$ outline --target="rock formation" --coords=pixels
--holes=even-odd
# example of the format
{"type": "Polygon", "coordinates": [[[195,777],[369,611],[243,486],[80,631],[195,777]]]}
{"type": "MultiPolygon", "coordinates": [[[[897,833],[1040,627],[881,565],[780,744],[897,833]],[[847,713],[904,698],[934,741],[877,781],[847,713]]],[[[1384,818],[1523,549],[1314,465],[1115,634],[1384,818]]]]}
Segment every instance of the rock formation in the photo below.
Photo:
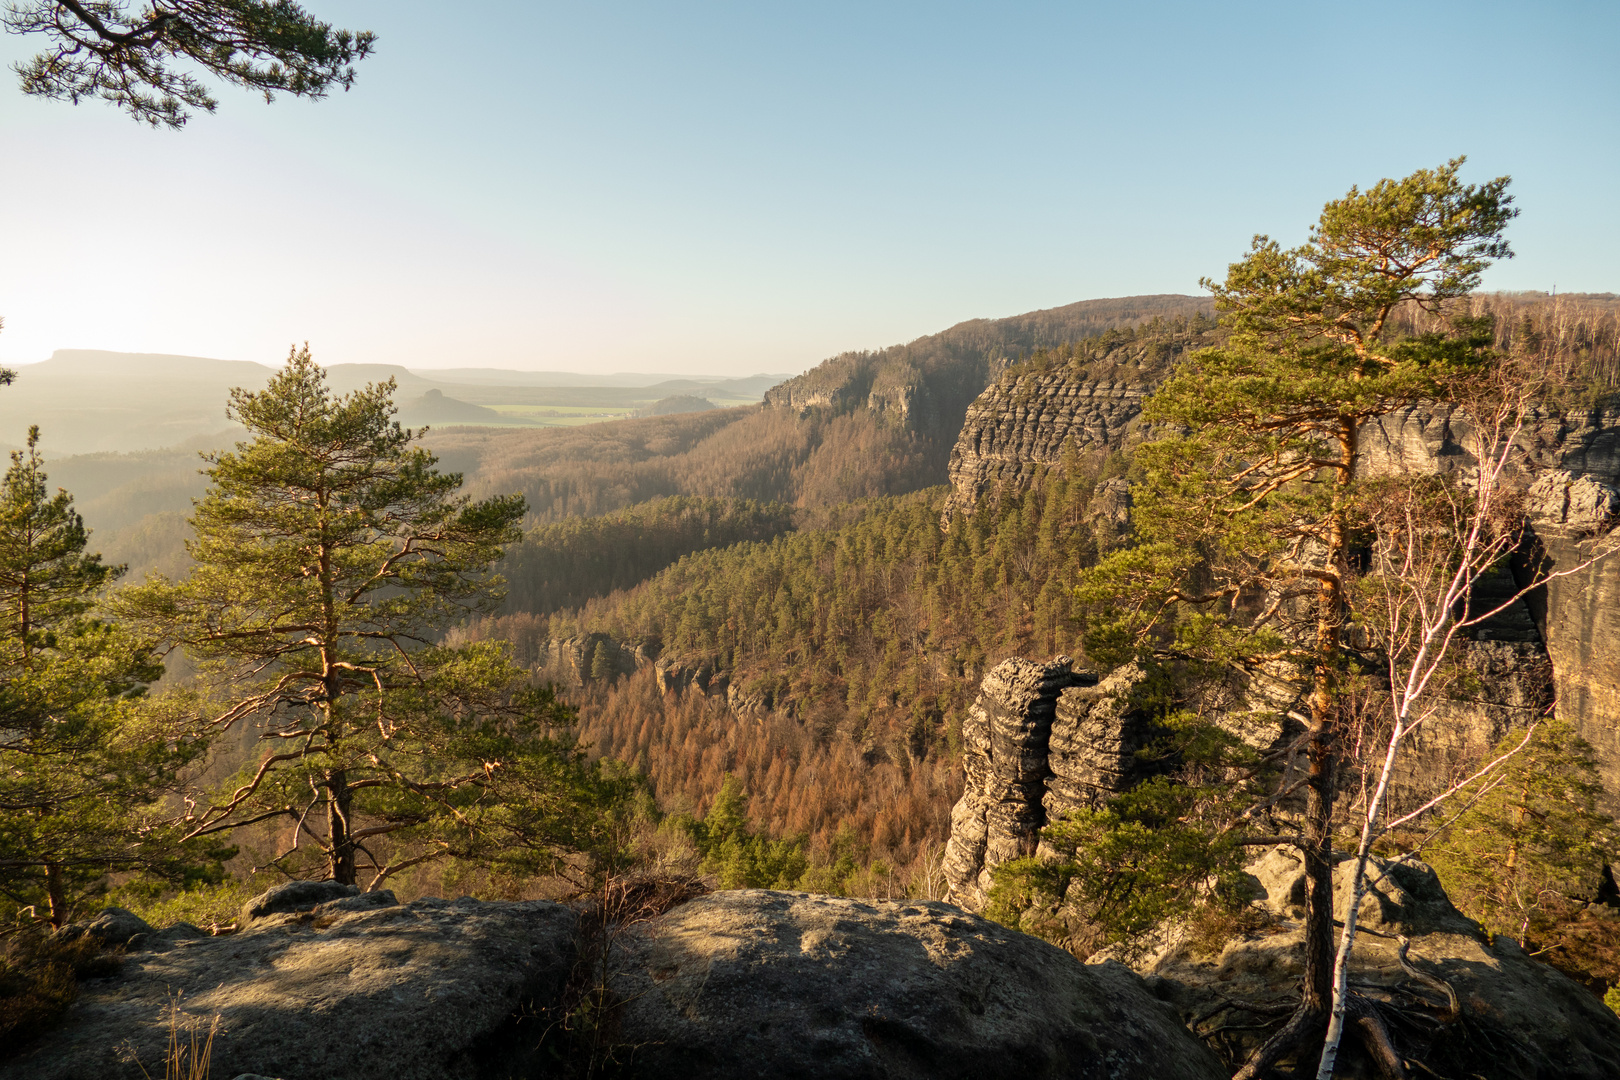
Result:
{"type": "MultiPolygon", "coordinates": [[[[1360,904],[1359,919],[1364,930],[1353,953],[1351,980],[1364,994],[1415,1019],[1395,1027],[1404,1054],[1422,1059],[1440,1075],[1508,1080],[1592,1080],[1620,1076],[1620,1020],[1584,987],[1528,956],[1511,937],[1490,938],[1452,906],[1431,869],[1421,863],[1376,862],[1371,869],[1376,884],[1360,904]],[[1398,935],[1407,938],[1406,967],[1401,966],[1398,935]],[[1453,1016],[1446,987],[1458,1002],[1453,1016]]],[[[1305,878],[1298,855],[1286,848],[1271,849],[1249,865],[1257,903],[1272,916],[1273,922],[1209,950],[1199,941],[1179,933],[1133,964],[1157,996],[1174,1006],[1188,1025],[1235,1061],[1246,1057],[1269,1032],[1267,1022],[1281,1018],[1266,1005],[1298,998],[1305,878]]],[[[1349,901],[1351,863],[1345,860],[1336,871],[1335,910],[1344,910],[1349,901]]],[[[1353,1052],[1342,1061],[1338,1076],[1353,1080],[1377,1075],[1353,1052]]]]}
{"type": "Polygon", "coordinates": [[[120,973],[86,983],[63,1023],[0,1068],[0,1080],[130,1080],[161,1074],[175,1004],[182,1034],[218,1016],[211,1075],[281,1077],[287,1080],[486,1080],[588,1074],[587,1065],[611,1065],[611,1075],[666,1080],[783,1076],[814,1080],[1017,1076],[1216,1080],[1227,1073],[1135,975],[1121,965],[1085,966],[1060,950],[942,903],[884,903],[766,891],[727,892],[699,898],[642,923],[591,937],[572,908],[548,902],[412,901],[321,883],[273,891],[249,905],[257,914],[234,936],[153,932],[127,913],[105,921],[137,934],[120,973]],[[610,1007],[587,1017],[573,1007],[595,991],[610,1007]],[[571,1025],[594,1024],[586,1038],[567,1039],[561,1020],[572,1012],[571,1025]]]}
{"type": "Polygon", "coordinates": [[[1067,370],[1043,374],[1016,375],[989,389],[970,405],[949,463],[949,479],[953,489],[946,506],[946,515],[971,511],[982,496],[1000,489],[1017,489],[1027,485],[1039,467],[1053,467],[1061,461],[1067,443],[1079,450],[1119,449],[1129,444],[1139,425],[1142,400],[1150,388],[1142,383],[1076,382],[1067,370]]]}
{"type": "MultiPolygon", "coordinates": [[[[1570,576],[1557,577],[1527,598],[1526,615],[1513,621],[1522,630],[1534,626],[1534,634],[1502,632],[1508,627],[1495,624],[1487,629],[1492,639],[1535,640],[1537,648],[1520,650],[1522,663],[1514,677],[1522,683],[1536,669],[1549,666],[1559,713],[1596,749],[1610,813],[1620,812],[1620,674],[1620,557],[1619,553],[1570,576]]],[[[1548,570],[1577,566],[1591,554],[1591,537],[1614,527],[1620,495],[1620,412],[1610,407],[1534,418],[1521,438],[1538,473],[1526,491],[1535,542],[1548,570]]],[[[1452,413],[1414,407],[1396,411],[1369,425],[1362,438],[1368,469],[1380,472],[1403,470],[1442,472],[1473,465],[1460,437],[1468,421],[1452,413]]],[[[1492,665],[1496,681],[1509,674],[1501,658],[1469,662],[1492,665]]]]}
{"type": "MultiPolygon", "coordinates": [[[[1437,778],[1453,763],[1485,749],[1544,709],[1556,690],[1557,709],[1597,751],[1609,812],[1620,814],[1620,558],[1618,553],[1579,573],[1557,578],[1495,619],[1464,647],[1468,664],[1483,675],[1479,700],[1450,707],[1446,730],[1423,736],[1429,771],[1437,778]]],[[[951,458],[946,516],[970,509],[989,492],[1027,485],[1037,469],[1060,464],[1067,444],[1081,450],[1121,450],[1147,437],[1140,424],[1140,403],[1166,369],[1141,357],[1137,369],[1115,364],[1120,374],[1105,382],[1088,378],[1089,368],[1073,364],[1045,373],[1012,370],[971,404],[951,458]]],[[[1620,508],[1620,409],[1606,408],[1535,417],[1520,438],[1537,473],[1525,478],[1536,543],[1551,569],[1577,565],[1588,555],[1592,534],[1613,528],[1620,508]]],[[[1363,467],[1372,475],[1399,471],[1442,472],[1474,466],[1464,446],[1467,419],[1448,410],[1413,405],[1368,423],[1362,434],[1363,467]]],[[[1129,493],[1113,480],[1099,486],[1087,523],[1117,541],[1129,531],[1129,493]]],[[[1511,594],[1518,586],[1506,572],[1498,580],[1483,582],[1475,602],[1511,594]]],[[[1410,776],[1408,786],[1421,786],[1422,777],[1410,776]]]]}
{"type": "Polygon", "coordinates": [[[749,889],[700,897],[628,932],[615,942],[610,957],[613,998],[623,1002],[616,1039],[625,1046],[617,1061],[627,1077],[739,1080],[761,1076],[938,1080],[996,1077],[1155,1078],[1174,1080],[1226,1077],[1217,1060],[1121,964],[1083,966],[1061,950],[945,904],[922,901],[879,902],[749,889]]]}
{"type": "Polygon", "coordinates": [[[654,663],[653,667],[657,685],[661,693],[671,696],[678,696],[691,688],[707,696],[727,695],[730,682],[730,677],[713,658],[686,658],[664,657],[654,663]]]}
{"type": "Polygon", "coordinates": [[[952,829],[943,863],[951,899],[972,909],[983,907],[995,866],[1037,852],[1040,829],[1076,809],[1097,806],[1135,780],[1135,753],[1149,735],[1148,719],[1130,705],[1129,692],[1142,675],[1134,666],[1121,669],[1099,684],[1094,674],[1073,672],[1066,656],[1045,665],[1011,658],[989,671],[963,725],[965,789],[952,811],[952,829]]]}
{"type": "Polygon", "coordinates": [[[297,1080],[346,1079],[433,1080],[547,1074],[550,1056],[541,1054],[538,1009],[558,1001],[574,962],[575,912],[558,904],[427,900],[397,905],[390,894],[354,895],[354,889],[327,882],[273,891],[248,905],[257,913],[238,934],[211,938],[189,928],[175,932],[136,931],[120,974],[86,983],[64,1022],[20,1057],[0,1065],[2,1080],[135,1080],[163,1073],[173,1003],[185,1023],[221,1019],[213,1046],[212,1076],[229,1078],[246,1072],[297,1080]]]}
{"type": "MultiPolygon", "coordinates": [[[[1378,863],[1372,872],[1379,880],[1359,908],[1365,933],[1356,950],[1353,979],[1378,1000],[1415,1012],[1417,1028],[1403,1030],[1403,1043],[1432,1065],[1469,1063],[1469,1068],[1444,1075],[1475,1075],[1492,1080],[1620,1077],[1620,1021],[1585,988],[1528,956],[1508,938],[1490,939],[1452,906],[1431,870],[1419,863],[1378,863]],[[1395,961],[1396,934],[1408,936],[1414,976],[1395,961]],[[1460,1013],[1450,1016],[1443,988],[1436,997],[1436,977],[1457,993],[1460,1013]]],[[[971,909],[983,908],[995,865],[1038,852],[1037,830],[1077,808],[1095,806],[1140,778],[1136,751],[1153,733],[1149,717],[1131,703],[1143,674],[1131,665],[1100,681],[1071,671],[1066,657],[1047,664],[1010,659],[989,672],[964,726],[966,786],[953,814],[945,867],[951,898],[971,909]]],[[[1234,1064],[1247,1056],[1287,1009],[1267,1010],[1298,992],[1305,878],[1297,854],[1280,846],[1250,864],[1256,902],[1266,914],[1261,928],[1208,950],[1207,944],[1183,929],[1172,929],[1144,956],[1118,951],[1111,958],[1129,960],[1156,993],[1234,1064]]],[[[1475,726],[1440,724],[1454,742],[1428,746],[1431,756],[1460,755],[1516,719],[1520,695],[1544,691],[1546,682],[1522,684],[1523,655],[1541,649],[1536,642],[1478,642],[1468,660],[1480,670],[1480,701],[1455,706],[1475,726]]],[[[1351,1079],[1373,1076],[1352,1050],[1340,1075],[1351,1079]]],[[[1348,863],[1340,863],[1336,911],[1348,905],[1348,863]]]]}
{"type": "Polygon", "coordinates": [[[658,645],[650,642],[618,642],[606,633],[594,632],[546,642],[542,654],[541,666],[570,686],[584,686],[593,680],[592,671],[598,651],[605,652],[608,664],[615,676],[634,674],[637,670],[654,665],[659,653],[658,645]]]}
{"type": "MultiPolygon", "coordinates": [[[[970,404],[1016,360],[1036,350],[1086,340],[1115,328],[1139,324],[1156,317],[1185,320],[1206,317],[1213,308],[1207,297],[1161,295],[1088,301],[997,320],[974,319],[903,345],[877,351],[841,354],[767,391],[764,402],[766,409],[848,411],[867,409],[889,422],[920,435],[943,452],[962,427],[962,419],[970,404]]],[[[1117,351],[1118,341],[1101,345],[1102,352],[1117,351]]],[[[1149,361],[1162,359],[1161,351],[1152,352],[1149,361]]],[[[1133,369],[1144,357],[1133,356],[1133,369]]]]}

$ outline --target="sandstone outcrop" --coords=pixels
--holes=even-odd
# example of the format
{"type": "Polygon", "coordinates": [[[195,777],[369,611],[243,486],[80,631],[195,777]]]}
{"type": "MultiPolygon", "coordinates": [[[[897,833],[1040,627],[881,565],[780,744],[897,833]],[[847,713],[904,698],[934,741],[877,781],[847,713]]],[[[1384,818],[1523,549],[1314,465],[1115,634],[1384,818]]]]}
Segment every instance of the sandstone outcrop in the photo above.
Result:
{"type": "Polygon", "coordinates": [[[1066,656],[1045,665],[1011,658],[988,672],[963,724],[965,790],[952,811],[952,827],[943,865],[952,900],[976,911],[983,906],[996,865],[1038,852],[1041,828],[1076,809],[1096,807],[1136,779],[1136,753],[1150,733],[1148,718],[1132,706],[1128,695],[1143,673],[1133,666],[1122,669],[1099,684],[1094,674],[1073,672],[1066,656]]]}
{"type": "MultiPolygon", "coordinates": [[[[1424,736],[1433,777],[1442,776],[1449,764],[1488,748],[1513,727],[1523,725],[1556,697],[1558,712],[1596,749],[1609,813],[1620,810],[1620,553],[1577,573],[1559,577],[1491,620],[1465,648],[1468,664],[1485,676],[1477,701],[1449,707],[1448,731],[1424,736]]],[[[946,516],[972,509],[986,494],[1027,485],[1038,469],[1059,465],[1068,443],[1080,450],[1121,450],[1147,437],[1140,420],[1141,403],[1166,368],[1147,362],[1127,380],[1098,381],[1074,364],[1044,373],[1012,369],[971,404],[951,458],[946,516]]],[[[1620,410],[1612,407],[1534,416],[1520,437],[1536,475],[1523,477],[1539,553],[1554,571],[1578,565],[1591,555],[1593,535],[1613,529],[1620,509],[1620,410]]],[[[1466,449],[1467,419],[1448,409],[1412,405],[1365,424],[1362,434],[1363,467],[1370,475],[1409,471],[1433,473],[1472,468],[1475,463],[1466,449]]],[[[1129,532],[1129,493],[1115,480],[1100,486],[1086,517],[1105,539],[1117,541],[1129,532]]],[[[1526,576],[1523,567],[1480,584],[1475,603],[1511,595],[1526,576]]],[[[1427,781],[1410,774],[1402,782],[1415,793],[1427,781]]]]}
{"type": "Polygon", "coordinates": [[[615,942],[609,958],[613,997],[622,1002],[615,1037],[622,1074],[636,1078],[702,1077],[723,1080],[773,1076],[849,1080],[1025,1077],[1187,1080],[1227,1076],[1214,1056],[1122,965],[1083,966],[1061,950],[944,904],[924,901],[879,902],[759,890],[711,893],[630,930],[615,942]]]}
{"type": "MultiPolygon", "coordinates": [[[[1367,933],[1359,936],[1352,958],[1352,981],[1363,994],[1413,1019],[1394,1026],[1402,1052],[1447,1076],[1474,1076],[1495,1080],[1601,1080],[1620,1075],[1620,1020],[1587,989],[1529,956],[1509,937],[1490,938],[1452,906],[1431,869],[1421,863],[1376,861],[1370,869],[1376,884],[1363,899],[1358,916],[1367,933]],[[1417,974],[1403,968],[1398,957],[1399,935],[1411,943],[1405,961],[1417,974]],[[1456,995],[1457,1015],[1452,1016],[1446,986],[1456,995]]],[[[1213,955],[1200,951],[1199,943],[1180,935],[1133,963],[1157,996],[1174,1006],[1188,1025],[1234,1060],[1245,1058],[1287,1013],[1286,1004],[1298,996],[1305,877],[1297,854],[1277,847],[1249,864],[1257,903],[1276,919],[1272,924],[1229,941],[1213,955]]],[[[1354,1080],[1377,1075],[1354,1049],[1341,1062],[1339,1076],[1354,1080]]],[[[1337,867],[1335,909],[1343,912],[1349,903],[1351,861],[1337,867]]]]}
{"type": "MultiPolygon", "coordinates": [[[[1544,654],[1525,649],[1525,661],[1550,667],[1558,713],[1596,748],[1608,813],[1620,812],[1620,683],[1620,553],[1579,571],[1555,578],[1526,598],[1525,617],[1514,616],[1517,624],[1532,623],[1544,654]]],[[[1547,569],[1573,568],[1592,556],[1594,536],[1613,530],[1620,505],[1620,410],[1609,408],[1534,417],[1521,439],[1537,472],[1526,493],[1535,541],[1547,569]]],[[[1473,465],[1463,446],[1467,420],[1450,412],[1414,407],[1394,412],[1369,425],[1362,435],[1368,469],[1384,472],[1400,470],[1442,472],[1473,465]]],[[[1493,624],[1490,637],[1523,640],[1523,636],[1499,633],[1493,624]]]]}
{"type": "Polygon", "coordinates": [[[643,668],[653,666],[657,659],[659,650],[656,644],[648,642],[618,642],[607,633],[594,632],[546,642],[542,654],[542,667],[570,686],[583,687],[592,681],[599,653],[615,677],[630,675],[643,668]]]}
{"type": "Polygon", "coordinates": [[[1126,339],[1123,334],[1108,338],[1106,333],[1161,317],[1189,327],[1191,319],[1204,327],[1212,305],[1207,297],[1161,295],[1088,301],[997,320],[971,319],[939,333],[879,351],[844,353],[770,389],[764,396],[765,408],[797,411],[824,410],[834,413],[867,410],[887,422],[922,436],[941,468],[945,465],[944,453],[963,426],[963,417],[970,405],[1014,363],[1038,350],[1091,340],[1100,355],[1129,353],[1130,371],[1162,365],[1180,341],[1126,339]]]}
{"type": "Polygon", "coordinates": [[[660,692],[669,696],[678,696],[691,689],[708,696],[718,696],[727,694],[730,683],[730,677],[713,658],[688,658],[662,657],[653,664],[655,680],[660,692]]]}
{"type": "Polygon", "coordinates": [[[160,1074],[174,1016],[182,1036],[218,1017],[210,1075],[317,1080],[500,1080],[588,1074],[587,1066],[610,1065],[613,1075],[671,1080],[780,1076],[832,1080],[1022,1076],[1108,1080],[1214,1080],[1227,1074],[1134,973],[1120,965],[1084,966],[1062,950],[938,902],[878,902],[758,890],[709,894],[639,923],[593,934],[571,908],[553,903],[423,899],[404,904],[328,882],[285,887],[255,899],[245,930],[220,938],[154,931],[125,911],[91,924],[132,932],[130,953],[116,976],[86,982],[63,1023],[0,1068],[0,1080],[122,1080],[160,1074]],[[598,989],[609,1007],[586,1016],[575,1007],[598,989]],[[573,1040],[561,1022],[572,1011],[573,1040]]]}
{"type": "Polygon", "coordinates": [[[424,900],[402,905],[373,902],[370,910],[344,910],[364,898],[336,885],[327,901],[270,896],[246,930],[222,937],[156,933],[149,949],[136,940],[118,975],[85,983],[66,1020],[18,1058],[0,1065],[2,1080],[137,1080],[162,1073],[173,1003],[185,1023],[221,1019],[213,1046],[212,1075],[226,1078],[245,1073],[299,1080],[458,1080],[546,1074],[551,1064],[540,1052],[541,1025],[535,1010],[559,1000],[574,961],[575,912],[559,904],[424,900]]]}
{"type": "Polygon", "coordinates": [[[982,496],[1000,489],[1016,490],[1028,484],[1039,467],[1053,467],[1061,461],[1066,443],[1078,450],[1119,449],[1128,444],[1139,426],[1142,400],[1151,387],[1140,382],[1077,382],[1067,370],[1042,374],[1015,375],[986,391],[969,407],[948,467],[952,492],[946,503],[946,515],[970,512],[982,496]]]}

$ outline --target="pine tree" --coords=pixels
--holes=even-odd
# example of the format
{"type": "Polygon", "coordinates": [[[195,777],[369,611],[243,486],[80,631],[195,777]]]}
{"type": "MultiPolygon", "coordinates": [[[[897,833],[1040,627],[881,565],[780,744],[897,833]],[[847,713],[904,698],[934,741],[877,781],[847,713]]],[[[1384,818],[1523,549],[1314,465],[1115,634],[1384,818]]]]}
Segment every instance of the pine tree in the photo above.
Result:
{"type": "Polygon", "coordinates": [[[90,617],[98,590],[122,571],[85,552],[89,536],[66,491],[49,494],[34,427],[23,451],[14,453],[0,486],[0,788],[0,890],[17,909],[44,907],[49,922],[59,927],[101,887],[110,872],[154,871],[173,878],[218,871],[219,849],[198,849],[203,866],[188,865],[174,850],[179,836],[156,804],[175,787],[175,774],[201,751],[203,745],[142,701],[145,686],[163,673],[150,647],[121,629],[90,617]]]}
{"type": "Polygon", "coordinates": [[[599,639],[593,644],[589,664],[589,676],[592,681],[610,681],[614,678],[616,671],[610,645],[606,639],[599,639]]]}
{"type": "Polygon", "coordinates": [[[477,503],[457,494],[462,477],[438,472],[413,432],[393,422],[392,381],[336,398],[305,347],[260,391],[233,390],[230,410],[253,437],[233,450],[207,456],[212,484],[192,515],[194,571],[181,582],[154,579],[121,595],[118,609],[194,657],[212,681],[214,730],[251,723],[265,751],[228,789],[199,805],[188,835],[200,837],[275,818],[294,826],[295,842],[276,861],[286,872],[354,883],[363,866],[373,888],[407,866],[443,857],[534,870],[561,867],[563,853],[596,843],[600,804],[614,791],[563,735],[574,714],[548,691],[531,689],[503,642],[448,648],[434,644],[444,628],[499,601],[499,581],[488,568],[518,536],[522,497],[496,497],[477,503]]]}
{"type": "Polygon", "coordinates": [[[1188,432],[1141,448],[1136,458],[1145,479],[1133,488],[1135,543],[1087,574],[1081,597],[1106,610],[1093,626],[1088,645],[1099,658],[1159,652],[1248,668],[1291,668],[1308,710],[1306,800],[1300,843],[1306,873],[1304,971],[1300,1009],[1238,1074],[1247,1079],[1323,1031],[1333,995],[1332,812],[1341,680],[1350,656],[1341,641],[1356,524],[1353,509],[1361,462],[1360,427],[1367,420],[1403,404],[1446,398],[1453,383],[1485,369],[1492,359],[1490,328],[1466,317],[1453,303],[1476,287],[1490,261],[1512,255],[1501,233],[1514,215],[1504,177],[1479,186],[1460,183],[1457,160],[1330,201],[1305,244],[1288,250],[1262,235],[1220,284],[1207,281],[1231,336],[1226,344],[1190,355],[1144,406],[1146,420],[1188,432]],[[1442,330],[1412,338],[1395,333],[1391,317],[1406,304],[1434,312],[1442,330]]]}
{"type": "MultiPolygon", "coordinates": [[[[1482,779],[1459,793],[1459,803],[1467,808],[1432,841],[1426,853],[1459,908],[1492,931],[1545,942],[1573,905],[1571,897],[1590,890],[1620,847],[1614,820],[1596,808],[1602,789],[1593,748],[1576,734],[1567,719],[1546,719],[1498,775],[1482,779]]],[[[1496,751],[1505,755],[1523,739],[1511,734],[1496,751]]]]}

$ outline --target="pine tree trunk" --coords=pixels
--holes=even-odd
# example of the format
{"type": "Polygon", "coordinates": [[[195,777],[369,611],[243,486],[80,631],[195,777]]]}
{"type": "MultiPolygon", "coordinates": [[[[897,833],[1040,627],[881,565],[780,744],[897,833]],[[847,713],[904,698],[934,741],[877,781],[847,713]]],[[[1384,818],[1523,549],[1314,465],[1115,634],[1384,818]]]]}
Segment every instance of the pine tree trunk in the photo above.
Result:
{"type": "Polygon", "coordinates": [[[1336,585],[1324,583],[1319,601],[1321,608],[1318,625],[1318,669],[1315,675],[1311,713],[1311,736],[1308,749],[1309,772],[1302,850],[1306,880],[1305,909],[1304,971],[1301,1008],[1326,1015],[1332,1000],[1333,896],[1332,824],[1334,756],[1332,722],[1332,666],[1338,651],[1338,591],[1336,585]]]}
{"type": "Polygon", "coordinates": [[[350,816],[352,793],[348,786],[345,770],[337,770],[330,775],[327,786],[329,790],[328,811],[329,879],[352,886],[356,880],[355,855],[350,816]]]}
{"type": "Polygon", "coordinates": [[[49,861],[46,865],[46,885],[49,908],[49,918],[53,927],[59,928],[66,924],[68,912],[60,865],[49,861]]]}

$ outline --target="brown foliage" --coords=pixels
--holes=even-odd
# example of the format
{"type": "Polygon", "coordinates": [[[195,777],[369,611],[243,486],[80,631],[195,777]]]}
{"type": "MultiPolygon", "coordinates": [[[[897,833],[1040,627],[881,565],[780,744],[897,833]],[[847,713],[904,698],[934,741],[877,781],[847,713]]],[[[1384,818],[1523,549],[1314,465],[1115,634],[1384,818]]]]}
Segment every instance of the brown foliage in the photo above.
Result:
{"type": "Polygon", "coordinates": [[[826,860],[840,847],[840,833],[860,838],[865,861],[882,860],[897,869],[896,880],[902,883],[919,873],[931,848],[943,842],[949,831],[950,808],[961,793],[962,780],[959,762],[934,758],[919,762],[872,760],[847,738],[817,739],[809,726],[776,715],[758,723],[734,718],[723,702],[693,691],[678,697],[661,696],[649,670],[607,686],[596,686],[573,695],[580,706],[580,735],[596,754],[628,763],[646,774],[659,805],[670,811],[703,812],[728,773],[736,775],[749,795],[748,816],[756,829],[770,836],[807,835],[812,853],[826,860]]]}

